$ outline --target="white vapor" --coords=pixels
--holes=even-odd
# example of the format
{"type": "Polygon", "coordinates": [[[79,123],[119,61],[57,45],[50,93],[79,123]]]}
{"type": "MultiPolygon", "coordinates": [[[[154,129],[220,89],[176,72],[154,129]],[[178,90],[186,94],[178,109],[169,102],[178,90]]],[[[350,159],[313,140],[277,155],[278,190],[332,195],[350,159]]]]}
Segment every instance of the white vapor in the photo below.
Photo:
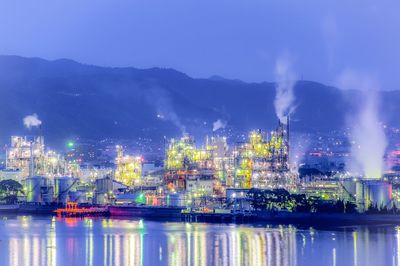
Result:
{"type": "Polygon", "coordinates": [[[23,119],[24,126],[29,129],[31,129],[33,127],[37,127],[41,125],[42,123],[42,121],[41,121],[36,113],[34,113],[34,114],[26,116],[23,119]]]}
{"type": "Polygon", "coordinates": [[[360,168],[355,170],[358,170],[366,178],[381,178],[384,167],[384,156],[387,145],[387,141],[382,123],[380,122],[379,111],[379,101],[377,91],[379,87],[375,81],[365,77],[357,75],[356,73],[347,71],[341,77],[339,81],[344,88],[355,89],[360,89],[362,94],[361,103],[357,112],[350,116],[351,137],[350,141],[352,145],[351,150],[352,157],[355,161],[354,167],[360,168]]]}
{"type": "Polygon", "coordinates": [[[169,121],[173,123],[177,128],[179,128],[182,134],[186,133],[186,128],[182,123],[179,117],[175,111],[171,100],[169,95],[167,91],[158,87],[154,87],[150,89],[146,95],[146,98],[149,103],[155,107],[157,114],[157,118],[169,121]]]}
{"type": "Polygon", "coordinates": [[[311,137],[307,134],[303,133],[297,133],[293,134],[292,132],[291,136],[290,155],[290,165],[292,166],[299,167],[305,161],[306,155],[309,152],[312,141],[311,137]]]}
{"type": "Polygon", "coordinates": [[[276,94],[274,102],[275,111],[277,116],[282,123],[286,124],[287,118],[295,109],[294,105],[295,98],[293,89],[296,81],[296,75],[292,70],[290,61],[286,58],[280,58],[276,63],[275,69],[276,83],[276,94]]]}
{"type": "Polygon", "coordinates": [[[227,121],[219,119],[217,121],[213,122],[213,132],[214,132],[220,129],[224,129],[227,125],[227,121]]]}

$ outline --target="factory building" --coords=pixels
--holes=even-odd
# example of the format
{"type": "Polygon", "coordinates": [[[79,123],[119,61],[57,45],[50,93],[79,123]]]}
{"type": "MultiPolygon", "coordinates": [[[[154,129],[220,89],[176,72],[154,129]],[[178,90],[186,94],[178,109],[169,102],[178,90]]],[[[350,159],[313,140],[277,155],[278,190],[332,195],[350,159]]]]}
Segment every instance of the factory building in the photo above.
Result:
{"type": "Polygon", "coordinates": [[[142,161],[143,163],[142,157],[138,156],[124,155],[124,151],[122,145],[117,145],[116,148],[117,152],[116,165],[115,176],[115,180],[124,184],[128,186],[135,186],[140,185],[142,174],[142,161]]]}
{"type": "Polygon", "coordinates": [[[227,142],[226,137],[221,137],[217,136],[217,137],[206,138],[206,149],[211,152],[211,156],[213,163],[213,188],[214,194],[219,195],[217,196],[225,195],[225,191],[226,187],[231,187],[233,184],[233,177],[234,173],[233,162],[233,158],[229,149],[227,142]]]}
{"type": "Polygon", "coordinates": [[[51,177],[66,175],[77,174],[79,171],[79,165],[72,162],[68,162],[59,154],[51,150],[45,150],[44,138],[42,136],[34,137],[11,136],[11,146],[7,149],[6,156],[6,170],[11,171],[19,171],[19,175],[23,178],[36,175],[40,176],[51,177]]]}
{"type": "Polygon", "coordinates": [[[44,140],[42,136],[32,138],[17,136],[11,136],[11,146],[7,149],[6,156],[6,170],[17,170],[21,171],[21,175],[25,177],[32,175],[39,175],[37,168],[33,169],[35,165],[39,165],[43,158],[45,153],[44,148],[44,140]],[[30,172],[34,170],[34,172],[30,172]]]}
{"type": "Polygon", "coordinates": [[[70,197],[71,194],[76,193],[75,188],[79,180],[76,178],[72,178],[72,176],[78,177],[80,169],[78,162],[64,160],[64,157],[52,150],[45,149],[44,139],[42,136],[34,137],[11,136],[11,146],[6,150],[6,169],[2,171],[2,178],[13,179],[23,184],[24,194],[28,203],[41,204],[47,204],[55,202],[60,203],[65,203],[72,199],[76,199],[76,197],[70,197]]]}
{"type": "Polygon", "coordinates": [[[234,187],[241,188],[289,188],[295,184],[295,178],[289,173],[289,138],[287,126],[279,122],[277,129],[269,134],[264,133],[260,131],[252,131],[249,135],[249,142],[239,144],[235,147],[234,156],[235,178],[234,183],[234,187]]]}
{"type": "Polygon", "coordinates": [[[252,131],[249,136],[249,141],[246,143],[240,143],[230,150],[225,137],[214,136],[210,138],[206,138],[205,147],[197,148],[194,139],[187,135],[178,140],[173,139],[169,142],[166,150],[165,165],[165,174],[164,174],[166,185],[169,191],[185,191],[193,192],[197,191],[197,194],[204,194],[220,196],[224,196],[226,188],[243,188],[248,189],[253,187],[260,188],[292,188],[296,183],[296,177],[291,174],[289,170],[289,143],[288,126],[280,122],[277,129],[268,135],[258,131],[252,131]]]}
{"type": "Polygon", "coordinates": [[[178,140],[172,139],[169,143],[166,152],[165,165],[165,171],[164,176],[167,189],[172,192],[179,191],[183,191],[188,189],[188,180],[193,191],[192,185],[198,184],[203,180],[213,180],[213,172],[212,172],[214,165],[212,158],[212,151],[205,148],[196,149],[195,142],[193,138],[187,135],[178,140]],[[196,179],[196,183],[192,181],[196,179]]]}

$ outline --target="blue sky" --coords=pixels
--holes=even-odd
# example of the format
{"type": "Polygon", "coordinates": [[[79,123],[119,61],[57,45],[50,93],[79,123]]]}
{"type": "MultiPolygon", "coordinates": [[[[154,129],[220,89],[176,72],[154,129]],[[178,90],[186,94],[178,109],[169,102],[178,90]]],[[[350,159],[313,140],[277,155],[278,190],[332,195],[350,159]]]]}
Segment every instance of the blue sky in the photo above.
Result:
{"type": "Polygon", "coordinates": [[[230,78],[252,81],[274,81],[274,66],[278,58],[289,55],[294,69],[299,77],[334,85],[341,73],[348,71],[359,71],[375,77],[383,89],[398,89],[400,63],[400,1],[350,1],[338,0],[332,1],[240,0],[145,0],[139,1],[129,0],[88,0],[48,1],[36,0],[32,1],[0,1],[0,54],[11,54],[49,59],[70,58],[81,62],[106,66],[130,66],[145,68],[156,66],[174,68],[196,77],[208,77],[215,74],[230,78]]]}

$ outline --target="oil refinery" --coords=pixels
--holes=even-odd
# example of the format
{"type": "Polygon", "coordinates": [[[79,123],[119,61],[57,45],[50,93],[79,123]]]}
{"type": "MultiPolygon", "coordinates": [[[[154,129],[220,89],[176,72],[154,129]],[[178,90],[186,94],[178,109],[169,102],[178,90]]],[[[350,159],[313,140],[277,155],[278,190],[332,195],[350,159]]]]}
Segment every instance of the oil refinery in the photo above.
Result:
{"type": "MultiPolygon", "coordinates": [[[[102,165],[89,168],[83,166],[81,160],[72,159],[69,154],[63,155],[46,148],[43,136],[29,137],[11,136],[11,145],[7,148],[5,169],[0,171],[0,177],[4,180],[14,180],[23,184],[23,189],[18,195],[18,203],[23,210],[52,210],[69,202],[74,202],[90,206],[110,206],[110,212],[131,215],[138,211],[137,207],[141,207],[139,214],[157,212],[167,216],[169,211],[175,214],[185,209],[199,213],[215,212],[219,213],[232,212],[246,213],[257,209],[257,194],[269,198],[287,193],[295,198],[304,195],[308,203],[317,200],[327,203],[342,201],[346,204],[354,204],[359,212],[364,212],[374,208],[378,210],[395,208],[399,193],[392,187],[392,183],[381,178],[372,180],[340,174],[328,177],[313,175],[300,176],[297,168],[291,167],[290,158],[289,120],[284,123],[279,122],[274,131],[252,130],[245,141],[230,143],[228,137],[215,135],[205,137],[202,145],[197,145],[195,138],[185,133],[179,138],[166,140],[164,158],[160,165],[150,161],[140,154],[130,154],[122,144],[116,144],[113,149],[115,156],[109,167],[102,165]],[[147,210],[146,206],[159,208],[147,210]]],[[[271,208],[281,210],[292,210],[296,204],[287,199],[271,208]]]]}

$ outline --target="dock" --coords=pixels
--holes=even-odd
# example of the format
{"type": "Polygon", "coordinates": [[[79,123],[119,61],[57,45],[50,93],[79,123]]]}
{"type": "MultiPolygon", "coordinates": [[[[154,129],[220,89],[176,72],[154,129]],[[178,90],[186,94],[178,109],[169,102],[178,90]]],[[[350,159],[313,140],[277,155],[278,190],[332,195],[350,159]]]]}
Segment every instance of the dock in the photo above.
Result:
{"type": "Polygon", "coordinates": [[[227,212],[223,213],[213,212],[207,212],[189,211],[185,211],[181,213],[182,217],[182,221],[189,222],[205,222],[228,223],[243,223],[252,222],[256,220],[256,216],[254,214],[250,213],[235,213],[227,212]]]}

